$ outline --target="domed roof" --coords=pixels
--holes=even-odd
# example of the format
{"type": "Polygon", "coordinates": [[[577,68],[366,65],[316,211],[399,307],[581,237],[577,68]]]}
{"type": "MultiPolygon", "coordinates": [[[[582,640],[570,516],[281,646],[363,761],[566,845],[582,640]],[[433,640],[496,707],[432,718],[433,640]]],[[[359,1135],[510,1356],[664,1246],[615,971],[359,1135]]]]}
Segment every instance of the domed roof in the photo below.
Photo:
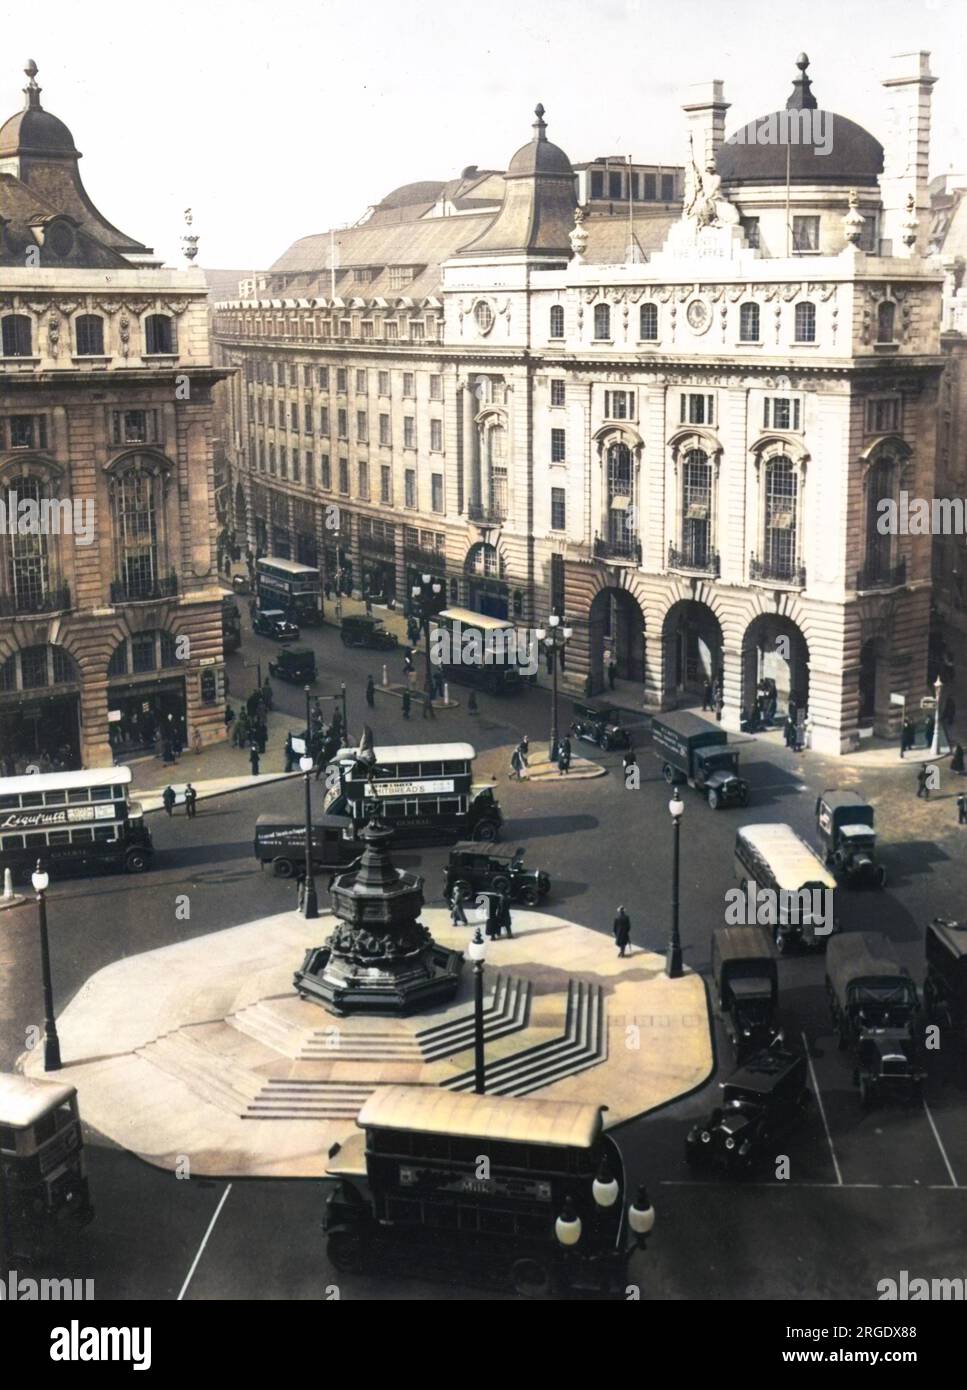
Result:
{"type": "Polygon", "coordinates": [[[30,59],[24,70],[28,77],[28,86],[24,89],[26,100],[24,108],[5,122],[0,129],[0,158],[21,155],[79,158],[71,132],[63,122],[40,106],[40,89],[36,82],[37,65],[30,59]]]}
{"type": "Polygon", "coordinates": [[[546,124],[543,119],[545,108],[539,103],[535,109],[536,120],[533,125],[535,134],[532,140],[516,152],[509,164],[506,177],[544,175],[574,177],[571,163],[565,152],[546,139],[546,124]]]}
{"type": "Polygon", "coordinates": [[[802,53],[795,63],[799,71],[785,109],[757,118],[730,135],[719,149],[715,167],[726,185],[777,184],[832,184],[876,186],[878,176],[883,170],[883,146],[868,131],[848,118],[819,108],[806,72],[810,59],[802,53]]]}

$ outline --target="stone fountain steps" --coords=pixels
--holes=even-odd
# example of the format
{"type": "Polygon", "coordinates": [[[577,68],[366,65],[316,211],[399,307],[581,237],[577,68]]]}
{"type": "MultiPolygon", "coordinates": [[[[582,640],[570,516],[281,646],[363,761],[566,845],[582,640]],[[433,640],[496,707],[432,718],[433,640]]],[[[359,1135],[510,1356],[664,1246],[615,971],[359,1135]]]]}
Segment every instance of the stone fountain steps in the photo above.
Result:
{"type": "Polygon", "coordinates": [[[186,1028],[163,1035],[137,1052],[138,1056],[181,1082],[198,1097],[236,1116],[243,1112],[259,1093],[264,1079],[235,1061],[221,1049],[214,1049],[206,1044],[204,1030],[211,1031],[211,1025],[203,1025],[199,1028],[186,1028]]]}
{"type": "Polygon", "coordinates": [[[321,1120],[354,1119],[376,1087],[362,1083],[306,1080],[302,1081],[270,1080],[247,1106],[240,1118],[248,1120],[321,1120]]]}

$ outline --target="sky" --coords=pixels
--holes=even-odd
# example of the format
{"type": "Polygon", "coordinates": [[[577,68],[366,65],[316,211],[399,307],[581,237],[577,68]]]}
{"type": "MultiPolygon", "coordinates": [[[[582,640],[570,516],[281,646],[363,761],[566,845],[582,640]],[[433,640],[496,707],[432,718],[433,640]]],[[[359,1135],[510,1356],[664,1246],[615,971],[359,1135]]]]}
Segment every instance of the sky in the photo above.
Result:
{"type": "Polygon", "coordinates": [[[641,162],[683,163],[687,153],[682,106],[689,84],[724,79],[730,129],[786,104],[799,51],[806,50],[818,103],[885,135],[883,79],[892,54],[930,49],[935,76],[932,174],[967,170],[967,105],[959,95],[967,68],[967,27],[962,0],[816,0],[800,5],[700,0],[492,0],[473,6],[453,0],[234,0],[135,6],[128,0],[49,0],[43,5],[6,6],[0,74],[0,121],[21,108],[25,61],[36,60],[44,107],[66,121],[82,154],[81,173],[89,193],[106,218],[179,265],[184,208],[192,207],[202,266],[245,269],[267,267],[298,237],[356,222],[370,206],[403,182],[456,177],[467,164],[504,169],[515,150],[530,140],[535,103],[545,105],[549,137],[577,161],[628,153],[641,162]]]}

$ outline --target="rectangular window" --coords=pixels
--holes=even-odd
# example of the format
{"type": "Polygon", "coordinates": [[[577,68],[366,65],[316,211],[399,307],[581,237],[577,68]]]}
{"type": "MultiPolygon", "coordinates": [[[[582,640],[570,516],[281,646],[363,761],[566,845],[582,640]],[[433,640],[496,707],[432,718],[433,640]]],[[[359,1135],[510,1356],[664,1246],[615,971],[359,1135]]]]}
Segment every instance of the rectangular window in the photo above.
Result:
{"type": "Polygon", "coordinates": [[[551,380],[550,385],[550,404],[553,406],[564,406],[566,402],[566,384],[564,379],[556,378],[551,380]]]}
{"type": "Polygon", "coordinates": [[[706,395],[695,393],[682,393],[680,400],[680,423],[714,425],[714,399],[712,395],[706,395]]]}
{"type": "Polygon", "coordinates": [[[372,340],[374,336],[374,325],[372,320],[364,320],[362,324],[362,338],[366,341],[372,340]]]}
{"type": "Polygon", "coordinates": [[[290,429],[294,432],[298,432],[299,428],[299,411],[297,403],[290,403],[290,429]]]}
{"type": "Polygon", "coordinates": [[[348,413],[346,409],[340,408],[337,412],[337,431],[339,439],[348,439],[348,413]]]}
{"type": "Polygon", "coordinates": [[[36,417],[24,415],[8,417],[10,448],[47,448],[46,417],[36,417]]]}
{"type": "Polygon", "coordinates": [[[360,498],[369,501],[369,468],[368,463],[364,461],[360,461],[358,465],[358,485],[360,498]]]}
{"type": "Polygon", "coordinates": [[[752,249],[760,249],[760,219],[756,216],[751,216],[742,219],[741,224],[745,234],[748,247],[752,249]]]}
{"type": "Polygon", "coordinates": [[[347,369],[343,368],[337,368],[337,392],[344,393],[347,391],[347,369]]]}
{"type": "Polygon", "coordinates": [[[436,419],[432,419],[430,423],[430,450],[436,452],[442,452],[443,448],[443,424],[442,420],[436,419]]]}
{"type": "Polygon", "coordinates": [[[356,418],[356,437],[359,442],[368,442],[368,426],[367,413],[364,411],[357,411],[356,418]]]}
{"type": "Polygon", "coordinates": [[[387,341],[394,341],[398,340],[398,326],[395,320],[387,320],[385,324],[385,336],[387,341]]]}
{"type": "Polygon", "coordinates": [[[308,434],[312,434],[313,425],[311,404],[307,403],[303,407],[304,432],[308,434]]]}
{"type": "Polygon", "coordinates": [[[818,252],[820,248],[819,237],[820,220],[818,216],[810,216],[794,215],[793,220],[793,250],[797,253],[807,253],[818,252]]]}
{"type": "Polygon", "coordinates": [[[116,445],[157,442],[156,411],[129,410],[112,412],[112,429],[113,441],[116,445]]]}
{"type": "Polygon", "coordinates": [[[413,373],[405,372],[403,375],[403,396],[411,398],[415,396],[415,377],[413,373]]]}
{"type": "Polygon", "coordinates": [[[320,390],[328,390],[329,386],[329,371],[328,367],[323,366],[318,368],[318,385],[320,390]]]}
{"type": "Polygon", "coordinates": [[[764,400],[764,428],[782,431],[798,431],[800,427],[800,415],[801,403],[799,397],[776,397],[766,396],[764,400]]]}
{"type": "Polygon", "coordinates": [[[609,198],[617,200],[623,198],[623,180],[621,171],[609,171],[609,198]]]}
{"type": "Polygon", "coordinates": [[[595,199],[599,199],[604,197],[604,175],[602,170],[591,170],[591,197],[595,199]]]}
{"type": "Polygon", "coordinates": [[[404,429],[404,436],[403,443],[405,448],[416,448],[416,425],[415,418],[411,416],[406,416],[403,421],[404,429]]]}
{"type": "Polygon", "coordinates": [[[431,374],[429,378],[429,393],[430,399],[439,401],[443,399],[443,380],[441,375],[437,374],[431,374]]]}
{"type": "Polygon", "coordinates": [[[329,408],[323,405],[320,409],[320,433],[327,435],[330,433],[330,421],[329,408]]]}
{"type": "Polygon", "coordinates": [[[560,428],[553,428],[551,431],[551,463],[559,463],[564,462],[566,457],[566,433],[564,429],[560,428]]]}
{"type": "Polygon", "coordinates": [[[867,433],[879,433],[898,432],[900,428],[901,415],[900,411],[901,401],[899,397],[887,397],[868,400],[866,410],[866,427],[867,433]]]}
{"type": "Polygon", "coordinates": [[[431,474],[431,507],[434,512],[441,513],[444,511],[444,499],[443,476],[439,474],[431,474]]]}
{"type": "Polygon", "coordinates": [[[271,476],[275,476],[276,472],[275,453],[275,447],[273,444],[269,444],[268,449],[268,470],[271,476]]]}
{"type": "Polygon", "coordinates": [[[365,369],[358,369],[356,372],[356,390],[357,394],[365,394],[368,389],[367,373],[365,369]]]}
{"type": "Polygon", "coordinates": [[[314,455],[310,452],[306,452],[304,456],[305,483],[307,487],[312,488],[315,484],[314,455]]]}
{"type": "Polygon", "coordinates": [[[380,396],[390,396],[390,373],[387,371],[380,371],[378,374],[378,388],[380,396]]]}
{"type": "Polygon", "coordinates": [[[380,499],[382,503],[392,504],[392,478],[391,467],[388,465],[382,465],[380,475],[380,499]]]}
{"type": "Polygon", "coordinates": [[[411,320],[409,326],[409,338],[411,342],[421,342],[425,340],[425,333],[423,321],[415,321],[411,320]]]}
{"type": "Polygon", "coordinates": [[[657,201],[657,179],[655,173],[644,173],[644,201],[657,201]]]}
{"type": "Polygon", "coordinates": [[[292,449],[292,480],[298,483],[301,479],[300,468],[300,455],[298,449],[292,449]]]}
{"type": "Polygon", "coordinates": [[[634,409],[634,393],[626,391],[605,391],[605,418],[619,420],[632,418],[634,409]]]}
{"type": "Polygon", "coordinates": [[[279,447],[279,476],[285,479],[288,475],[288,452],[286,447],[279,447]]]}
{"type": "Polygon", "coordinates": [[[675,197],[675,182],[673,174],[661,174],[661,201],[668,203],[673,202],[675,197]]]}
{"type": "Polygon", "coordinates": [[[379,417],[379,441],[380,445],[387,446],[391,445],[391,426],[390,415],[382,412],[379,417]]]}
{"type": "Polygon", "coordinates": [[[331,490],[332,483],[330,458],[328,454],[322,454],[320,460],[320,485],[323,490],[331,490]]]}
{"type": "Polygon", "coordinates": [[[404,476],[404,503],[407,508],[416,508],[416,474],[414,469],[406,469],[404,476]]]}
{"type": "Polygon", "coordinates": [[[339,492],[345,495],[349,495],[349,464],[346,458],[339,459],[339,492]]]}
{"type": "Polygon", "coordinates": [[[551,490],[551,529],[561,531],[566,530],[566,489],[554,486],[551,490]]]}

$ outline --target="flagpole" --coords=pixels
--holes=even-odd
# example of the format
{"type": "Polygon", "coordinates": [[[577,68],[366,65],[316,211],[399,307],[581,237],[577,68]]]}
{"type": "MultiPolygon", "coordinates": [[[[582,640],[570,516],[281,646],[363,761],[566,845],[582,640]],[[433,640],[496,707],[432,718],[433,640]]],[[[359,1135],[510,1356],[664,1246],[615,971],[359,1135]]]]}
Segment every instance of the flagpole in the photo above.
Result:
{"type": "Polygon", "coordinates": [[[633,186],[632,155],[628,154],[627,158],[628,168],[629,217],[629,249],[628,254],[629,264],[635,262],[635,249],[633,203],[633,186]]]}

